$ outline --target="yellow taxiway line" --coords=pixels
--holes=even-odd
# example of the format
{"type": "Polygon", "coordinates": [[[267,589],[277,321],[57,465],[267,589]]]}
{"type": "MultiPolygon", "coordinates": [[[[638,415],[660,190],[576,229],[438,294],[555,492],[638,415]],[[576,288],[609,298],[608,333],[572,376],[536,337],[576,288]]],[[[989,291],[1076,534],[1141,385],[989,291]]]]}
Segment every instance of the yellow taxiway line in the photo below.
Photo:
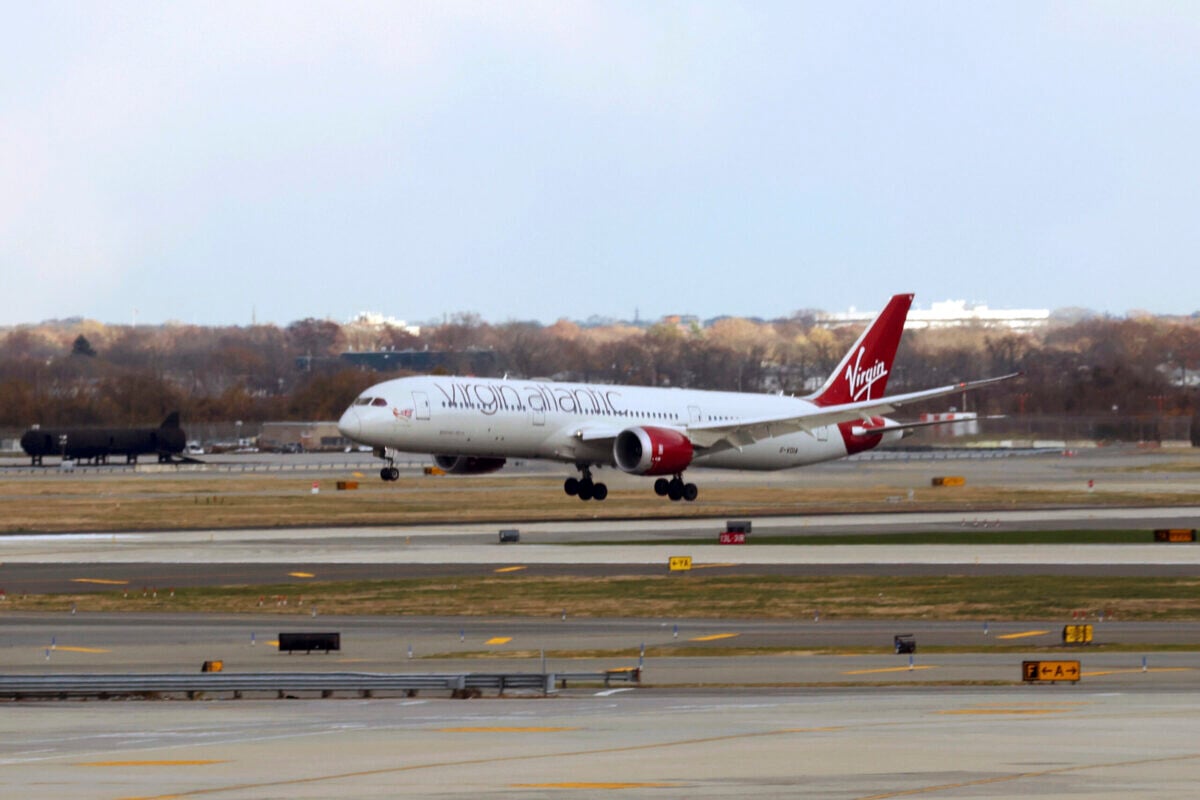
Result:
{"type": "Polygon", "coordinates": [[[1018,639],[1045,635],[1051,633],[1051,631],[1045,630],[1036,630],[1034,631],[1029,631],[1002,635],[998,635],[996,639],[1009,640],[1018,639]]]}
{"type": "Polygon", "coordinates": [[[916,665],[912,666],[905,666],[859,670],[847,671],[842,672],[843,675],[857,675],[887,673],[902,672],[933,669],[937,667],[930,665],[916,665]]]}

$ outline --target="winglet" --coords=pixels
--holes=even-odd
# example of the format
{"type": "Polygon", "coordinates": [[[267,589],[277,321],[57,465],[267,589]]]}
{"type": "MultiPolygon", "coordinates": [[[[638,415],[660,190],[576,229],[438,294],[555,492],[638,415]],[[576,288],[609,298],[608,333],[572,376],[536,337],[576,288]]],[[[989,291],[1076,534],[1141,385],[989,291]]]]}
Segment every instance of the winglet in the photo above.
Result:
{"type": "Polygon", "coordinates": [[[892,297],[886,306],[865,330],[819,391],[809,398],[818,405],[826,406],[878,399],[884,396],[886,385],[898,347],[908,312],[914,298],[914,294],[897,294],[892,297]]]}

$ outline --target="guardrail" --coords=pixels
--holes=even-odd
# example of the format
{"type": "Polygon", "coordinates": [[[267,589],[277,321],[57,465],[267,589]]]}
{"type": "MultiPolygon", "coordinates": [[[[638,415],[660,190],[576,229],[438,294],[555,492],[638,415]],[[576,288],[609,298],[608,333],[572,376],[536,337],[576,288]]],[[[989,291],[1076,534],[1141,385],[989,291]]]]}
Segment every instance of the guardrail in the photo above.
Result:
{"type": "Polygon", "coordinates": [[[75,697],[117,698],[174,695],[195,699],[200,696],[227,693],[238,699],[248,693],[273,695],[282,699],[298,692],[315,693],[321,697],[330,697],[339,692],[351,692],[367,698],[382,693],[399,693],[411,696],[422,690],[448,690],[453,697],[480,696],[485,689],[502,695],[509,690],[537,691],[547,695],[570,683],[640,683],[640,667],[599,672],[547,673],[251,673],[148,674],[12,675],[0,676],[0,697],[16,699],[69,699],[75,697]]]}

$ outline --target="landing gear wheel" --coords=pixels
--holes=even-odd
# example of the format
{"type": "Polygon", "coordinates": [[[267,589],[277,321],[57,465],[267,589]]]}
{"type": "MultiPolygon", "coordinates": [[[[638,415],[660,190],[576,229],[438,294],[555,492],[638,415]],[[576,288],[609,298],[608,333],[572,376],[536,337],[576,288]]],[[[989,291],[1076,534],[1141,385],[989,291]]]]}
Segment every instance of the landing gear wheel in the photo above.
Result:
{"type": "Polygon", "coordinates": [[[569,477],[564,482],[564,492],[569,496],[575,496],[579,493],[580,483],[579,479],[573,477],[569,477]]]}
{"type": "Polygon", "coordinates": [[[696,485],[692,483],[685,483],[682,488],[682,497],[685,501],[692,502],[698,497],[698,489],[696,485]]]}
{"type": "Polygon", "coordinates": [[[597,501],[602,501],[606,499],[608,492],[606,485],[602,482],[593,484],[592,493],[593,498],[597,501]]]}
{"type": "Polygon", "coordinates": [[[581,500],[586,501],[591,500],[594,495],[594,485],[590,479],[585,479],[579,482],[578,492],[578,496],[581,500]]]}
{"type": "Polygon", "coordinates": [[[380,471],[380,479],[386,482],[390,480],[390,468],[386,467],[382,467],[380,471]]]}
{"type": "Polygon", "coordinates": [[[388,476],[385,480],[393,481],[397,481],[399,477],[399,470],[395,466],[387,468],[388,476]]]}
{"type": "Polygon", "coordinates": [[[670,482],[667,478],[658,478],[654,484],[654,490],[657,496],[666,496],[668,493],[670,482]]]}
{"type": "Polygon", "coordinates": [[[671,501],[679,501],[683,498],[684,490],[682,480],[676,479],[669,482],[668,496],[671,501]]]}

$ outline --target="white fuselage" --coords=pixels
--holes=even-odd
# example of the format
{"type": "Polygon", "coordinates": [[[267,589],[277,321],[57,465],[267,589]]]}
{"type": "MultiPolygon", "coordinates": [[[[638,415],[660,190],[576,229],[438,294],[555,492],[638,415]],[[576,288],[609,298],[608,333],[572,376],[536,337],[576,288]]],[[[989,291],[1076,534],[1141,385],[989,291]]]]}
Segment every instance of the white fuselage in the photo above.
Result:
{"type": "MultiPolygon", "coordinates": [[[[797,409],[813,408],[811,401],[786,396],[613,385],[600,385],[500,379],[426,376],[390,380],[369,388],[342,416],[338,428],[351,439],[374,446],[409,452],[504,458],[546,459],[578,464],[614,465],[611,434],[634,426],[665,428],[687,433],[688,426],[792,415],[797,409]]],[[[899,431],[853,437],[844,423],[778,436],[744,446],[696,456],[693,466],[761,470],[778,470],[841,458],[849,453],[872,448],[881,440],[899,438],[899,431]]]]}

